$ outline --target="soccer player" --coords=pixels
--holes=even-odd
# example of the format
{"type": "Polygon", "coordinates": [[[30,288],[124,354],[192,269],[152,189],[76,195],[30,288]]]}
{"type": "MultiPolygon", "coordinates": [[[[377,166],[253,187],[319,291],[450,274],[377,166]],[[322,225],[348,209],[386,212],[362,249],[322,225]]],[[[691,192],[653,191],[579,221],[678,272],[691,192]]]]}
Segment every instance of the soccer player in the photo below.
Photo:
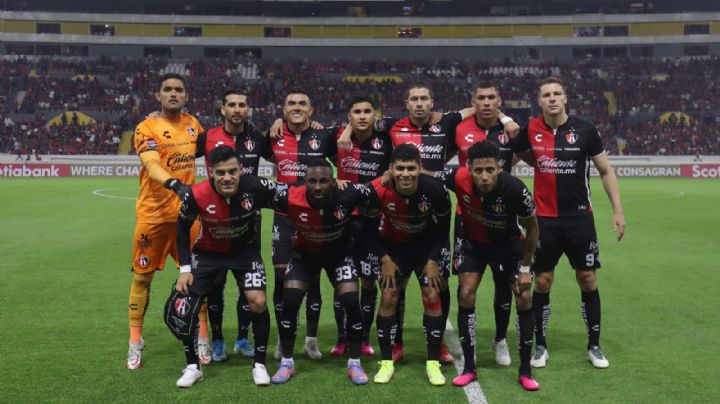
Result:
{"type": "MultiPolygon", "coordinates": [[[[133,275],[129,300],[129,315],[130,337],[126,368],[137,369],[143,365],[142,354],[144,347],[142,332],[145,314],[149,304],[150,288],[154,273],[163,270],[167,255],[171,255],[177,264],[178,250],[175,242],[177,216],[181,202],[173,192],[178,192],[195,181],[195,158],[197,138],[204,129],[192,115],[182,112],[188,98],[184,76],[168,73],[160,77],[159,90],[154,94],[161,107],[159,117],[146,119],[137,126],[134,136],[134,146],[142,165],[140,173],[140,191],[136,203],[136,224],[134,232],[133,261],[131,269],[133,275]]],[[[209,347],[206,341],[199,341],[204,360],[210,360],[209,347]]],[[[207,329],[200,331],[207,340],[207,329]]]]}
{"type": "MultiPolygon", "coordinates": [[[[458,156],[459,167],[467,167],[468,151],[472,145],[485,140],[495,143],[499,148],[498,163],[503,171],[510,173],[515,160],[511,146],[511,139],[506,132],[503,122],[508,122],[509,117],[500,118],[499,109],[502,103],[498,85],[487,81],[482,81],[475,85],[472,103],[475,113],[458,124],[455,129],[455,144],[458,156]]],[[[508,366],[512,363],[506,338],[511,311],[511,304],[513,295],[510,284],[506,278],[506,273],[502,271],[495,261],[491,261],[489,265],[492,272],[494,284],[494,298],[493,303],[496,332],[492,347],[495,352],[496,363],[503,366],[508,366]]],[[[462,209],[462,204],[458,204],[455,217],[455,239],[462,231],[463,222],[462,209]]]]}
{"type": "MultiPolygon", "coordinates": [[[[367,183],[381,176],[388,168],[392,144],[386,133],[374,129],[375,109],[374,101],[370,97],[358,96],[351,101],[348,113],[349,124],[351,131],[352,150],[339,149],[337,160],[338,179],[354,183],[367,183]]],[[[361,355],[375,355],[370,341],[370,331],[374,319],[377,297],[376,282],[379,276],[379,258],[369,249],[365,240],[366,228],[377,229],[379,222],[378,210],[364,208],[359,211],[353,211],[350,223],[353,237],[353,255],[356,267],[360,270],[361,284],[362,288],[360,302],[363,318],[363,337],[361,348],[361,355]]],[[[340,302],[336,300],[334,304],[339,339],[329,353],[334,356],[343,356],[347,348],[347,340],[344,334],[345,326],[345,313],[340,307],[340,302]]]]}
{"type": "MultiPolygon", "coordinates": [[[[224,124],[211,129],[199,137],[196,156],[206,155],[206,167],[210,167],[207,157],[212,150],[221,145],[226,145],[235,149],[243,167],[243,174],[258,175],[260,157],[273,162],[273,154],[269,139],[256,131],[254,127],[248,120],[250,109],[247,100],[247,95],[237,89],[228,89],[223,94],[220,112],[224,119],[224,124]]],[[[217,362],[224,362],[227,358],[222,328],[222,324],[224,307],[223,286],[218,293],[210,293],[207,298],[208,302],[209,317],[213,339],[212,361],[217,362]]],[[[251,320],[250,307],[243,293],[239,293],[236,305],[238,323],[238,331],[233,351],[249,358],[254,356],[253,349],[248,340],[248,329],[251,320]]],[[[260,248],[261,215],[258,209],[253,224],[257,230],[254,234],[257,236],[256,245],[260,248]]],[[[243,281],[241,272],[232,271],[239,287],[243,281]]]]}
{"type": "Polygon", "coordinates": [[[223,144],[209,153],[210,178],[185,191],[182,196],[182,206],[177,221],[177,242],[180,258],[180,275],[165,308],[165,321],[176,336],[182,340],[187,364],[176,385],[186,389],[204,377],[193,342],[197,331],[197,310],[207,294],[217,290],[223,286],[228,269],[242,274],[241,289],[250,305],[252,326],[256,343],[252,373],[255,385],[270,385],[270,379],[265,367],[265,362],[270,322],[265,296],[266,276],[257,241],[257,229],[254,225],[257,212],[261,207],[268,207],[275,195],[277,186],[274,182],[253,176],[242,174],[243,166],[234,149],[223,144]],[[191,252],[190,227],[198,216],[202,225],[201,233],[191,252]]]}
{"type": "Polygon", "coordinates": [[[362,335],[362,316],[359,303],[358,278],[352,257],[350,226],[350,217],[353,210],[367,202],[369,189],[361,185],[352,185],[343,190],[338,189],[334,181],[332,166],[326,159],[318,158],[308,163],[304,185],[293,186],[279,194],[274,202],[275,209],[286,213],[296,229],[293,239],[293,254],[288,264],[284,280],[282,317],[279,323],[279,331],[282,350],[282,358],[279,368],[272,378],[273,383],[287,383],[295,374],[293,350],[297,328],[297,314],[302,301],[310,286],[320,275],[321,269],[325,270],[347,316],[346,332],[349,346],[348,374],[353,384],[365,384],[369,381],[360,363],[360,346],[362,335]]]}
{"type": "MultiPolygon", "coordinates": [[[[323,129],[315,129],[311,127],[310,118],[313,112],[311,101],[306,91],[300,88],[291,88],[285,98],[284,111],[285,121],[282,126],[283,133],[281,139],[271,139],[271,146],[274,153],[277,167],[277,181],[292,185],[304,185],[307,164],[317,158],[325,158],[335,156],[337,152],[336,139],[336,130],[331,128],[323,129]]],[[[293,222],[285,213],[275,211],[272,240],[272,257],[275,270],[275,278],[273,296],[276,320],[279,326],[283,306],[282,302],[284,277],[292,251],[292,237],[295,232],[293,222]]],[[[319,279],[313,282],[308,294],[306,305],[307,333],[304,350],[311,359],[322,359],[322,354],[317,345],[317,333],[322,302],[320,297],[319,279]]],[[[274,355],[277,360],[281,358],[279,343],[274,355]]]]}
{"type": "Polygon", "coordinates": [[[534,214],[535,208],[532,196],[523,182],[500,168],[500,149],[492,142],[487,140],[473,144],[468,151],[468,165],[453,169],[449,169],[437,174],[448,188],[455,192],[458,202],[462,209],[464,227],[457,233],[454,248],[454,268],[459,277],[458,298],[458,331],[465,361],[464,371],[453,380],[453,385],[464,386],[477,379],[475,360],[476,325],[475,304],[477,290],[488,263],[493,263],[494,279],[502,278],[507,285],[512,287],[516,300],[519,334],[520,358],[519,381],[525,390],[539,390],[539,384],[533,379],[530,366],[533,332],[533,317],[530,288],[532,283],[530,267],[538,238],[537,220],[534,214]],[[520,226],[525,230],[524,235],[520,226]]]}
{"type": "Polygon", "coordinates": [[[574,271],[581,292],[581,308],[588,332],[587,358],[595,368],[607,368],[610,364],[600,348],[601,305],[595,270],[600,268],[598,243],[590,198],[589,177],[591,160],[597,169],[613,209],[613,226],[619,242],[625,233],[625,222],[617,180],[601,141],[597,128],[588,122],[566,114],[567,95],[562,80],[556,77],[548,77],[540,82],[537,100],[543,115],[533,119],[518,137],[515,149],[521,158],[534,163],[534,195],[537,211],[540,241],[533,266],[535,281],[532,304],[535,315],[536,350],[531,361],[533,367],[543,368],[549,358],[546,337],[550,314],[550,292],[554,277],[554,270],[561,256],[565,253],[574,271]]]}
{"type": "Polygon", "coordinates": [[[391,185],[383,185],[381,177],[371,182],[374,195],[382,209],[382,217],[379,229],[380,237],[367,237],[381,260],[381,300],[377,318],[377,331],[381,354],[380,368],[374,379],[374,383],[389,383],[394,373],[394,363],[392,357],[392,345],[397,329],[397,307],[400,291],[406,288],[410,275],[415,273],[421,287],[424,308],[423,325],[427,346],[426,372],[431,385],[445,385],[445,379],[440,369],[440,346],[445,328],[445,324],[440,299],[440,292],[443,281],[442,251],[448,241],[451,204],[447,190],[439,180],[419,173],[422,167],[419,150],[411,144],[400,144],[393,150],[390,161],[391,185]]]}

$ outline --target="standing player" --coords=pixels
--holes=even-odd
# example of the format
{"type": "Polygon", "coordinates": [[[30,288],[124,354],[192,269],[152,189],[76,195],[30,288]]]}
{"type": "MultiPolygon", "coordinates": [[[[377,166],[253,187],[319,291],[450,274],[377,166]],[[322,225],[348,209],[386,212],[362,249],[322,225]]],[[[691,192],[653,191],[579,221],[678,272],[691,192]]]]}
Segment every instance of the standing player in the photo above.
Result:
{"type": "Polygon", "coordinates": [[[239,285],[251,308],[251,317],[256,346],[252,374],[256,385],[269,385],[270,379],[265,367],[265,361],[270,322],[265,296],[266,278],[264,267],[257,242],[256,228],[254,223],[257,212],[261,207],[268,207],[275,194],[276,186],[274,182],[253,176],[242,175],[243,167],[233,147],[222,145],[210,152],[208,159],[211,169],[210,179],[195,185],[182,195],[182,204],[177,224],[177,244],[180,252],[181,274],[165,308],[165,319],[172,332],[183,342],[187,365],[182,376],[176,383],[178,387],[189,387],[204,377],[193,345],[196,329],[198,307],[206,295],[223,287],[228,269],[241,274],[242,280],[239,285]],[[190,227],[198,216],[202,225],[201,234],[194,246],[191,254],[190,227]]]}
{"type": "MultiPolygon", "coordinates": [[[[140,191],[136,204],[136,224],[134,232],[133,261],[131,269],[133,274],[129,300],[129,315],[130,337],[126,368],[137,369],[143,365],[142,354],[144,347],[142,332],[145,314],[149,304],[150,288],[154,273],[163,270],[167,255],[171,255],[177,264],[178,251],[175,241],[177,216],[181,201],[172,193],[181,191],[186,185],[195,182],[195,158],[197,138],[203,130],[196,118],[182,111],[188,99],[185,79],[181,75],[170,73],[160,77],[159,91],[154,94],[161,106],[159,117],[146,119],[137,126],[134,136],[134,146],[142,164],[140,175],[140,191]]],[[[207,341],[201,341],[199,347],[203,358],[210,358],[207,341]]],[[[207,329],[203,334],[207,340],[207,329]]]]}
{"type": "Polygon", "coordinates": [[[394,374],[394,365],[392,357],[392,345],[397,329],[397,307],[400,291],[406,288],[410,275],[415,273],[421,287],[424,308],[423,325],[427,346],[426,373],[432,385],[445,385],[445,379],[440,369],[440,347],[445,327],[439,292],[443,282],[442,251],[448,241],[451,204],[447,190],[440,181],[426,175],[420,175],[421,166],[419,150],[411,144],[401,144],[393,150],[389,169],[393,180],[392,186],[384,186],[380,177],[372,182],[374,193],[382,209],[382,217],[379,229],[380,237],[367,237],[380,259],[382,267],[380,280],[382,289],[380,306],[377,318],[378,339],[381,351],[380,369],[374,378],[375,383],[388,383],[394,374]]]}
{"type": "MultiPolygon", "coordinates": [[[[212,150],[221,145],[229,146],[236,150],[243,168],[243,174],[257,175],[261,157],[272,162],[273,153],[268,138],[257,132],[248,120],[250,108],[247,102],[247,95],[236,89],[228,89],[223,94],[220,112],[224,119],[224,124],[209,130],[206,135],[202,134],[198,139],[197,156],[206,155],[206,167],[210,167],[207,157],[212,150]]],[[[224,307],[223,288],[217,293],[211,293],[208,297],[209,318],[213,337],[212,360],[216,362],[224,362],[227,358],[222,329],[222,324],[224,307]]],[[[234,348],[234,353],[239,353],[246,357],[253,357],[253,350],[248,341],[248,328],[250,324],[250,306],[242,292],[237,299],[236,310],[238,321],[238,330],[234,348]]],[[[254,223],[257,238],[256,245],[260,248],[261,215],[258,209],[254,223]]],[[[243,273],[233,271],[237,284],[241,286],[243,273]]]]}
{"type": "Polygon", "coordinates": [[[458,232],[454,248],[454,265],[459,277],[458,300],[458,330],[465,360],[464,371],[452,381],[455,386],[464,386],[477,379],[475,360],[476,325],[475,304],[477,290],[487,264],[493,263],[494,278],[500,278],[515,294],[518,318],[520,357],[519,381],[525,390],[539,390],[539,385],[532,377],[530,363],[533,329],[533,318],[530,289],[532,283],[530,267],[538,238],[537,220],[534,214],[535,208],[532,196],[522,181],[501,170],[500,161],[500,149],[491,141],[483,141],[472,145],[468,151],[468,165],[438,173],[445,185],[456,193],[458,204],[462,206],[464,228],[458,232]],[[525,235],[519,226],[525,229],[525,235]]]}
{"type": "MultiPolygon", "coordinates": [[[[478,83],[475,87],[472,102],[475,114],[464,119],[455,129],[455,144],[457,148],[459,167],[467,167],[468,151],[471,146],[485,140],[495,143],[500,149],[498,163],[503,171],[510,173],[514,162],[510,138],[505,131],[503,123],[512,120],[508,117],[500,118],[499,108],[502,102],[499,92],[499,88],[495,83],[484,81],[478,83]]],[[[492,272],[495,290],[493,303],[496,332],[492,347],[495,352],[496,363],[503,366],[508,366],[512,363],[506,338],[511,311],[512,292],[511,284],[507,282],[506,275],[494,261],[489,263],[492,272]]],[[[462,204],[458,204],[455,219],[455,239],[461,233],[463,224],[462,204]]]]}
{"type": "Polygon", "coordinates": [[[347,316],[346,330],[349,347],[348,374],[354,384],[365,384],[369,381],[360,363],[360,346],[362,335],[362,316],[359,303],[357,274],[352,257],[350,226],[350,217],[353,210],[368,201],[369,189],[361,185],[353,185],[343,190],[336,188],[331,165],[326,159],[319,158],[307,164],[305,185],[291,186],[288,190],[278,194],[274,203],[275,209],[286,213],[296,230],[293,240],[293,254],[288,264],[284,282],[282,318],[278,325],[282,349],[282,358],[279,369],[272,378],[273,383],[287,383],[295,374],[293,351],[297,326],[297,314],[303,299],[310,286],[320,275],[321,269],[325,270],[347,316]]]}
{"type": "MultiPolygon", "coordinates": [[[[275,156],[277,167],[277,181],[292,185],[304,185],[307,164],[314,159],[331,157],[337,154],[335,129],[313,129],[310,120],[313,110],[309,96],[303,89],[294,88],[289,90],[285,98],[284,111],[285,120],[282,137],[271,141],[271,146],[275,156]]],[[[292,250],[292,239],[295,229],[291,219],[281,212],[276,212],[273,225],[272,248],[273,264],[275,268],[275,278],[273,296],[276,321],[279,323],[283,307],[282,294],[284,278],[292,250]]],[[[304,350],[311,359],[319,359],[323,356],[317,345],[317,332],[322,301],[320,297],[319,279],[313,283],[309,291],[306,305],[307,333],[304,350]]],[[[278,345],[275,354],[276,359],[280,359],[281,353],[278,345]]]]}
{"type": "MultiPolygon", "coordinates": [[[[351,132],[352,150],[339,149],[337,159],[338,179],[358,183],[367,183],[381,176],[387,170],[392,149],[392,143],[387,135],[374,129],[375,109],[373,101],[368,97],[355,97],[350,104],[348,115],[351,132]]],[[[360,301],[363,318],[363,339],[360,350],[363,355],[374,355],[374,350],[370,343],[370,332],[374,318],[377,298],[376,281],[379,275],[379,259],[367,246],[364,237],[368,229],[378,229],[379,217],[377,209],[364,208],[353,212],[350,223],[353,237],[353,256],[356,268],[360,269],[362,291],[360,301]]],[[[334,304],[338,329],[338,341],[329,353],[334,356],[343,356],[347,348],[347,340],[344,334],[345,312],[339,308],[340,302],[336,300],[334,304]]]]}
{"type": "Polygon", "coordinates": [[[613,226],[619,242],[625,233],[625,222],[617,180],[601,141],[597,128],[590,123],[568,115],[565,109],[567,98],[562,80],[556,77],[548,77],[539,84],[538,103],[544,114],[530,121],[527,128],[519,135],[515,149],[524,160],[534,162],[534,193],[540,233],[540,238],[533,267],[536,277],[532,303],[535,315],[536,350],[531,363],[533,367],[545,367],[548,357],[546,336],[550,315],[550,292],[554,277],[554,270],[562,254],[566,254],[575,273],[582,297],[581,309],[587,326],[588,334],[587,359],[597,368],[607,368],[609,364],[600,347],[601,306],[595,271],[600,268],[598,243],[590,198],[589,177],[591,160],[599,172],[603,185],[613,208],[613,226]]]}

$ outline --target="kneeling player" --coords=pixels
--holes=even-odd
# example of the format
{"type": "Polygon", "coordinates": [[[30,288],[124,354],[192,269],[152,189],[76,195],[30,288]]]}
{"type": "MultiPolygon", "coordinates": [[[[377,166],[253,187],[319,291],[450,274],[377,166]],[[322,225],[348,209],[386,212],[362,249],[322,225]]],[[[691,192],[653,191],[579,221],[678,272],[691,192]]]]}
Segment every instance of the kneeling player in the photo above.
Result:
{"type": "Polygon", "coordinates": [[[493,143],[485,141],[474,144],[468,151],[468,166],[446,170],[437,174],[449,188],[455,192],[463,213],[463,228],[455,242],[454,266],[459,276],[458,299],[458,328],[465,361],[464,372],[453,380],[455,386],[464,386],[477,379],[474,355],[476,328],[475,305],[476,293],[486,266],[492,262],[498,267],[511,287],[515,296],[518,317],[520,356],[519,383],[527,390],[538,390],[540,386],[532,377],[530,363],[533,327],[530,266],[538,237],[538,230],[534,204],[532,196],[522,181],[501,170],[499,163],[499,147],[493,143]],[[526,230],[524,235],[518,224],[526,230]]]}
{"type": "Polygon", "coordinates": [[[197,329],[197,312],[203,299],[222,285],[228,269],[244,274],[243,292],[249,302],[256,345],[252,374],[256,385],[270,385],[270,378],[265,367],[265,361],[270,320],[266,304],[266,279],[264,267],[256,242],[254,221],[259,208],[268,206],[275,194],[277,184],[268,180],[242,174],[242,166],[235,151],[230,146],[221,146],[210,152],[211,178],[193,186],[182,198],[182,205],[178,220],[177,242],[180,256],[181,274],[165,308],[165,321],[176,336],[183,342],[187,363],[183,376],[177,381],[177,387],[190,387],[197,381],[202,380],[203,375],[193,343],[197,329]],[[190,257],[190,227],[197,216],[201,217],[202,231],[190,257]]]}
{"type": "Polygon", "coordinates": [[[272,377],[272,382],[280,384],[288,382],[295,374],[293,351],[297,329],[297,315],[300,305],[310,286],[324,268],[334,288],[338,299],[347,315],[346,330],[349,347],[348,373],[353,384],[365,384],[369,381],[360,363],[360,346],[362,335],[362,315],[360,310],[357,272],[353,262],[350,238],[350,217],[353,210],[367,201],[370,190],[361,185],[352,185],[343,191],[336,187],[330,162],[323,159],[316,159],[309,163],[305,177],[305,185],[293,186],[279,194],[274,201],[275,209],[288,214],[296,230],[293,239],[293,252],[285,276],[283,294],[283,308],[279,329],[282,357],[279,369],[272,377]]]}

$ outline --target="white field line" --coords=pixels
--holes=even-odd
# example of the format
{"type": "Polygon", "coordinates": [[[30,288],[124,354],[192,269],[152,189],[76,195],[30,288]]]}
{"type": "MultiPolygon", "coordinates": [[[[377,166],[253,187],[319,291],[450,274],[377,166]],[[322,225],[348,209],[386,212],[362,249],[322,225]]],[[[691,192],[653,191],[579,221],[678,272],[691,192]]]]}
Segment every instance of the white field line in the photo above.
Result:
{"type": "MultiPolygon", "coordinates": [[[[449,320],[446,322],[445,337],[445,342],[447,343],[448,347],[455,357],[454,364],[458,374],[462,373],[464,366],[464,361],[462,358],[462,350],[460,346],[459,340],[449,320]]],[[[468,398],[468,403],[473,404],[489,404],[478,381],[476,380],[464,387],[464,391],[468,398]]]]}
{"type": "Polygon", "coordinates": [[[98,196],[113,199],[133,200],[137,199],[134,197],[117,196],[113,195],[106,194],[103,192],[120,189],[122,188],[105,188],[103,189],[97,189],[93,191],[92,190],[92,194],[98,196]]]}

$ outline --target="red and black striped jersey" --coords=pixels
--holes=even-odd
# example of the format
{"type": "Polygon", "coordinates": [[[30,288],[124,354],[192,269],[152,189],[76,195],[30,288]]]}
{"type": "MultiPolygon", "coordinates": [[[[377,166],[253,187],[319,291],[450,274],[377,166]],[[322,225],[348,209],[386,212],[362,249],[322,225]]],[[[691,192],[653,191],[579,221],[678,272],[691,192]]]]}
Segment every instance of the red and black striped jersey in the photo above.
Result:
{"type": "Polygon", "coordinates": [[[205,134],[201,134],[198,140],[198,145],[196,157],[205,156],[206,167],[209,169],[208,156],[212,150],[221,145],[226,145],[234,148],[237,152],[243,165],[243,174],[257,175],[261,157],[267,160],[271,160],[273,153],[269,139],[255,130],[253,126],[245,122],[243,131],[236,136],[231,134],[226,131],[224,126],[219,126],[211,129],[205,134]]]}
{"type": "Polygon", "coordinates": [[[503,171],[499,172],[495,188],[487,194],[480,194],[475,187],[468,166],[445,170],[436,174],[448,188],[456,193],[458,204],[462,206],[463,228],[462,237],[481,244],[491,244],[504,245],[515,239],[522,237],[522,231],[518,221],[518,217],[529,217],[535,215],[535,206],[532,195],[522,181],[503,171]]]}
{"type": "MultiPolygon", "coordinates": [[[[392,142],[387,133],[373,130],[372,134],[361,143],[356,140],[354,136],[351,137],[352,143],[352,150],[338,150],[337,161],[337,173],[338,179],[345,180],[355,183],[364,183],[369,182],[381,176],[388,168],[393,147],[392,142]]],[[[338,131],[337,139],[342,133],[344,128],[338,131]]]]}
{"type": "Polygon", "coordinates": [[[592,212],[589,178],[591,159],[605,152],[600,135],[596,127],[589,122],[570,116],[567,121],[557,129],[549,128],[541,116],[531,120],[526,128],[521,131],[514,146],[516,152],[531,151],[535,159],[534,174],[534,195],[538,216],[551,217],[582,215],[592,212]]]}
{"type": "Polygon", "coordinates": [[[304,183],[305,172],[309,162],[316,158],[333,158],[337,153],[336,135],[337,129],[333,128],[317,129],[309,128],[297,135],[288,129],[287,123],[283,123],[283,138],[271,140],[271,146],[274,153],[277,166],[277,181],[293,185],[300,185],[304,183]]]}
{"type": "Polygon", "coordinates": [[[466,167],[468,158],[468,149],[477,142],[488,140],[499,146],[500,150],[500,158],[499,163],[502,169],[507,172],[512,172],[513,152],[511,146],[511,140],[504,130],[504,127],[498,120],[495,126],[488,128],[484,128],[477,123],[475,116],[472,116],[465,119],[456,126],[455,131],[455,144],[458,153],[459,167],[466,167]]]}

